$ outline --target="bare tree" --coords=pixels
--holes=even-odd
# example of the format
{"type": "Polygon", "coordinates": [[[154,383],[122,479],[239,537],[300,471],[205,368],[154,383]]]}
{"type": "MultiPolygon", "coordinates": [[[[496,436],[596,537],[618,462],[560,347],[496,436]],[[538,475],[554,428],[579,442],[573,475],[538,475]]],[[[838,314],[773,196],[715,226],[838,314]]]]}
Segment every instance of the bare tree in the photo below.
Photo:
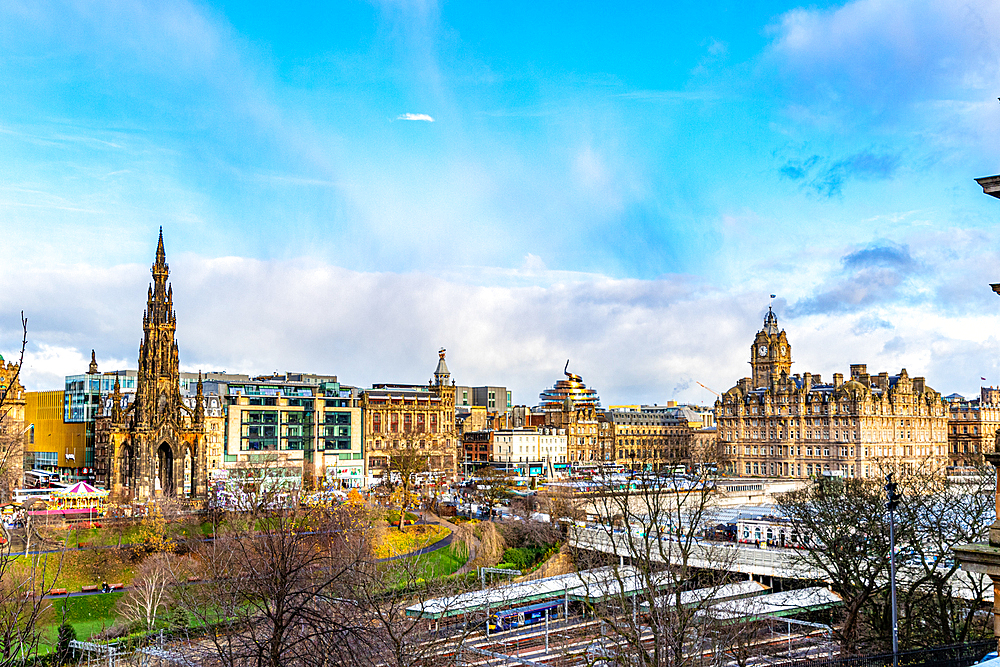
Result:
{"type": "Polygon", "coordinates": [[[477,499],[488,508],[491,516],[495,505],[500,501],[510,496],[511,481],[508,471],[490,466],[486,466],[477,471],[477,499]]]}
{"type": "Polygon", "coordinates": [[[623,484],[605,476],[602,489],[590,496],[586,513],[597,516],[600,522],[596,529],[573,529],[571,536],[576,548],[575,558],[579,569],[604,564],[610,565],[608,581],[587,588],[587,613],[601,620],[607,633],[602,650],[619,664],[681,667],[703,663],[706,647],[718,636],[720,625],[711,614],[704,613],[719,588],[733,580],[730,572],[736,550],[700,538],[711,522],[714,490],[708,479],[686,477],[678,473],[679,465],[664,465],[660,475],[650,474],[623,484]],[[700,589],[697,595],[690,594],[691,589],[700,589]]]}
{"type": "MultiPolygon", "coordinates": [[[[844,478],[832,477],[819,480],[810,486],[781,495],[777,500],[778,507],[791,522],[795,531],[811,547],[792,552],[795,563],[821,574],[843,598],[843,621],[835,635],[843,653],[852,654],[858,650],[859,641],[866,639],[865,622],[880,624],[878,616],[869,613],[887,588],[889,565],[889,526],[884,509],[885,496],[880,480],[869,478],[844,478]]],[[[875,634],[883,634],[883,629],[876,627],[875,634]]]]}
{"type": "MultiPolygon", "coordinates": [[[[902,495],[896,518],[897,575],[900,645],[904,648],[959,643],[993,634],[982,615],[977,613],[993,585],[986,576],[961,571],[952,554],[954,546],[983,540],[993,515],[995,478],[988,468],[962,482],[952,482],[930,461],[909,471],[898,470],[888,461],[880,472],[895,472],[902,495]]],[[[822,575],[843,598],[842,623],[834,634],[844,653],[884,650],[891,645],[891,616],[889,582],[889,522],[883,476],[872,478],[830,478],[779,497],[778,506],[792,522],[797,533],[811,542],[811,548],[793,552],[795,562],[822,575]]]]}
{"type": "Polygon", "coordinates": [[[395,479],[398,486],[396,495],[400,509],[398,528],[402,530],[406,508],[411,501],[411,490],[418,474],[427,472],[428,468],[427,454],[415,448],[415,442],[403,439],[404,446],[390,451],[388,469],[390,473],[390,480],[395,479]]]}
{"type": "MultiPolygon", "coordinates": [[[[38,622],[43,606],[42,595],[54,585],[55,581],[46,577],[46,560],[52,556],[29,553],[27,535],[24,558],[12,551],[12,533],[0,523],[3,540],[0,546],[0,667],[23,663],[37,654],[40,636],[38,622]]],[[[0,395],[0,471],[5,489],[9,489],[21,473],[20,466],[24,431],[22,423],[15,411],[20,396],[15,393],[20,391],[19,374],[23,364],[27,338],[27,319],[21,313],[22,335],[20,354],[12,376],[6,376],[0,395]]],[[[56,572],[56,577],[61,567],[61,557],[56,572]]],[[[30,534],[30,526],[25,525],[26,533],[30,534]]]]}
{"type": "Polygon", "coordinates": [[[53,587],[54,578],[46,578],[46,556],[30,556],[27,563],[21,563],[5,546],[0,558],[0,667],[19,665],[37,654],[41,632],[38,627],[40,615],[44,608],[42,595],[53,587]]]}
{"type": "Polygon", "coordinates": [[[986,596],[992,589],[992,581],[985,575],[962,571],[952,555],[957,545],[985,541],[995,512],[995,468],[984,464],[977,473],[955,481],[936,471],[923,468],[912,471],[903,477],[903,494],[898,522],[902,546],[899,571],[900,637],[902,645],[911,648],[960,643],[994,636],[989,619],[977,612],[986,605],[986,596]]]}
{"type": "Polygon", "coordinates": [[[454,595],[461,586],[460,582],[444,579],[435,579],[428,570],[426,557],[413,557],[382,563],[370,563],[363,570],[354,593],[359,609],[363,610],[368,626],[375,632],[371,652],[362,655],[355,664],[375,667],[454,667],[462,656],[455,650],[476,628],[449,615],[449,602],[455,599],[454,595]],[[419,613],[408,613],[406,609],[421,606],[420,600],[436,601],[441,619],[432,620],[419,613]]]}
{"type": "Polygon", "coordinates": [[[0,369],[0,498],[11,499],[13,489],[19,487],[23,479],[23,467],[24,437],[26,430],[23,424],[23,387],[19,380],[27,342],[27,320],[21,312],[22,338],[18,361],[13,366],[13,373],[8,376],[4,369],[0,369]]]}
{"type": "Polygon", "coordinates": [[[539,493],[539,503],[543,512],[548,513],[553,523],[557,523],[564,519],[575,521],[585,519],[585,514],[582,508],[583,503],[580,497],[573,492],[571,488],[558,483],[547,485],[545,489],[539,493]]]}
{"type": "Polygon", "coordinates": [[[203,565],[200,584],[178,587],[176,604],[197,621],[213,629],[208,636],[210,659],[225,667],[277,667],[285,665],[328,666],[350,664],[373,650],[373,631],[353,595],[357,580],[370,560],[366,531],[370,522],[358,507],[288,507],[261,494],[262,504],[228,517],[227,526],[217,528],[217,539],[202,546],[195,556],[203,565]]]}
{"type": "Polygon", "coordinates": [[[152,631],[162,611],[166,609],[170,587],[176,583],[174,556],[163,552],[150,555],[141,564],[133,582],[126,593],[119,601],[117,605],[123,618],[133,624],[140,625],[148,632],[152,631]]]}

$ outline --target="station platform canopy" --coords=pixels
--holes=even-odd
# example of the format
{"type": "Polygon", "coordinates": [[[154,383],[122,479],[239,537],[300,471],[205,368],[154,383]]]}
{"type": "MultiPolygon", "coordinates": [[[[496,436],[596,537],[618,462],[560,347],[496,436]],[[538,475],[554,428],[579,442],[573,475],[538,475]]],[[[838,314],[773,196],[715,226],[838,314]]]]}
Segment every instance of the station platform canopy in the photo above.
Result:
{"type": "MultiPolygon", "coordinates": [[[[762,595],[771,589],[767,586],[757,581],[743,581],[734,583],[685,591],[680,593],[680,604],[684,607],[690,607],[705,603],[709,604],[762,595]]],[[[668,596],[657,598],[657,604],[675,605],[676,601],[668,596]]],[[[649,609],[649,603],[643,603],[640,607],[645,611],[649,609]]]]}
{"type": "Polygon", "coordinates": [[[617,582],[635,582],[629,585],[637,585],[639,581],[638,571],[630,566],[621,567],[610,566],[574,573],[507,585],[422,601],[408,607],[405,612],[408,617],[439,619],[488,610],[499,610],[507,607],[562,597],[575,600],[585,599],[590,594],[607,593],[616,589],[617,582]]]}
{"type": "Polygon", "coordinates": [[[769,618],[791,616],[807,612],[832,608],[844,604],[840,595],[824,587],[810,587],[806,588],[720,602],[705,611],[720,620],[734,622],[749,622],[769,618]]]}
{"type": "Polygon", "coordinates": [[[660,590],[667,587],[674,581],[669,572],[645,573],[630,567],[617,568],[617,573],[613,573],[609,576],[583,582],[575,590],[568,593],[568,599],[593,604],[601,603],[611,599],[629,598],[653,588],[660,590]]]}

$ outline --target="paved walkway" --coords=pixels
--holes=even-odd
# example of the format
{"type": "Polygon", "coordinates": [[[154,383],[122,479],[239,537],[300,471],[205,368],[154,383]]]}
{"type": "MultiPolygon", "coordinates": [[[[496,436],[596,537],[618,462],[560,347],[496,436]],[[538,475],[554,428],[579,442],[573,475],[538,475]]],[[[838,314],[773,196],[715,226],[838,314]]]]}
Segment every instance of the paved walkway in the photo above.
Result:
{"type": "MultiPolygon", "coordinates": [[[[457,525],[428,511],[424,511],[421,519],[416,524],[436,524],[447,528],[451,531],[448,536],[439,541],[420,550],[381,560],[390,561],[415,556],[423,555],[451,545],[454,541],[456,533],[459,529],[457,525]]],[[[480,543],[477,537],[470,530],[470,541],[468,559],[453,575],[461,575],[474,570],[472,566],[480,550],[480,543]]]]}

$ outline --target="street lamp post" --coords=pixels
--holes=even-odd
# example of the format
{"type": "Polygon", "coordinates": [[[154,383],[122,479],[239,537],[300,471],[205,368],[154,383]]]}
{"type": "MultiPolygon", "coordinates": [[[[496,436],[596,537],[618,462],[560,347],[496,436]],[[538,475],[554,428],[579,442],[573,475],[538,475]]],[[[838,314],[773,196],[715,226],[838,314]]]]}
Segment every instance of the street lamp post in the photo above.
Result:
{"type": "Polygon", "coordinates": [[[895,540],[894,533],[894,512],[902,496],[897,493],[897,485],[893,480],[893,473],[889,472],[886,478],[887,482],[885,488],[887,495],[886,507],[889,513],[890,533],[890,572],[892,624],[893,658],[893,667],[898,667],[898,624],[896,594],[895,540]]]}

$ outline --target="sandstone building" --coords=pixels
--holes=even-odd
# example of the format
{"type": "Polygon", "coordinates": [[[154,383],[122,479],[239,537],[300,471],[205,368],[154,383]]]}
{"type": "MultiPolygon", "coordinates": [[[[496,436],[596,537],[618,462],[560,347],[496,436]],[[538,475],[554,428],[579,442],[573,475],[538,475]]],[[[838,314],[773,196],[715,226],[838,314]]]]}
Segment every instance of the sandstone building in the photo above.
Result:
{"type": "Polygon", "coordinates": [[[207,492],[204,398],[201,379],[199,379],[193,408],[184,404],[181,393],[178,346],[175,339],[176,317],[172,302],[172,286],[168,285],[169,269],[166,260],[161,229],[152,271],[153,283],[148,289],[147,306],[143,319],[144,337],[140,346],[135,391],[131,402],[123,397],[119,375],[115,375],[115,383],[107,409],[102,409],[94,424],[94,465],[97,482],[112,491],[114,496],[125,499],[142,500],[159,497],[184,496],[184,479],[189,479],[189,497],[205,497],[207,492]]]}
{"type": "Polygon", "coordinates": [[[950,465],[960,467],[984,465],[984,454],[995,452],[995,441],[1000,430],[1000,389],[992,387],[982,387],[979,399],[967,400],[963,398],[949,402],[948,451],[950,465]]]}
{"type": "Polygon", "coordinates": [[[0,355],[0,499],[5,501],[11,498],[13,490],[22,486],[24,445],[26,432],[31,430],[31,426],[25,427],[25,390],[19,379],[20,365],[12,362],[6,362],[0,355]]]}
{"type": "Polygon", "coordinates": [[[692,430],[686,418],[672,406],[643,406],[616,406],[610,410],[616,441],[616,458],[618,463],[634,470],[656,471],[690,463],[693,440],[692,430]]]}
{"type": "Polygon", "coordinates": [[[568,361],[564,373],[566,379],[557,381],[555,385],[540,394],[541,408],[544,415],[544,425],[551,428],[566,430],[568,463],[574,470],[598,467],[615,462],[615,437],[614,424],[606,412],[600,408],[600,400],[596,390],[587,387],[579,375],[568,372],[568,361]]]}
{"type": "Polygon", "coordinates": [[[429,471],[437,477],[450,480],[456,476],[459,454],[459,435],[456,425],[455,401],[456,389],[445,360],[445,350],[441,349],[433,379],[427,385],[379,384],[362,392],[360,401],[364,423],[364,445],[368,474],[375,477],[385,476],[393,450],[414,448],[426,453],[429,471]]]}
{"type": "Polygon", "coordinates": [[[791,345],[770,308],[750,348],[752,377],[742,379],[716,402],[720,457],[731,474],[780,477],[805,477],[831,475],[858,477],[880,476],[889,469],[943,468],[947,461],[948,409],[940,394],[927,386],[924,377],[910,377],[904,368],[898,375],[869,375],[864,364],[851,365],[849,379],[836,372],[831,382],[824,382],[818,373],[791,374],[791,345]]]}

